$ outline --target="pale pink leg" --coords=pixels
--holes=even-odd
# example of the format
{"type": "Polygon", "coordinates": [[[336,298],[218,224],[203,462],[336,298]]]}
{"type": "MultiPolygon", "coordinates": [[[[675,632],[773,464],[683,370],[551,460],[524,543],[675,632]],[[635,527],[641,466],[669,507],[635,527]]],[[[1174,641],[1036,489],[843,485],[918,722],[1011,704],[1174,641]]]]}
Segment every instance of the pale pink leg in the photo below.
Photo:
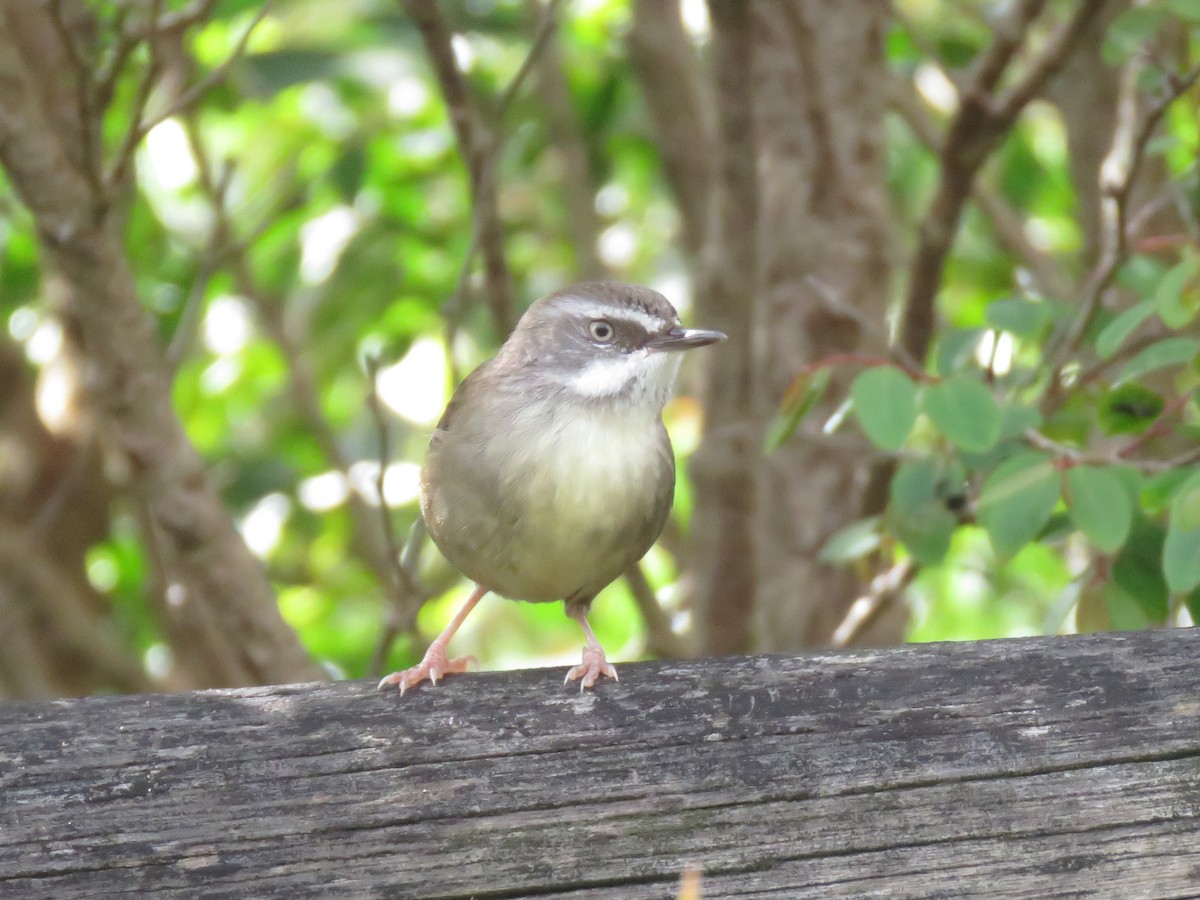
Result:
{"type": "Polygon", "coordinates": [[[619,681],[615,667],[608,663],[603,649],[586,619],[586,609],[573,607],[568,603],[567,614],[579,624],[585,635],[587,642],[582,654],[582,662],[569,670],[564,680],[564,684],[580,678],[581,690],[593,687],[599,677],[606,676],[619,681]]]}
{"type": "Polygon", "coordinates": [[[469,663],[476,661],[472,656],[448,658],[446,654],[447,645],[474,607],[489,590],[485,586],[477,585],[470,597],[443,632],[431,643],[422,660],[417,666],[388,675],[379,682],[378,689],[393,685],[398,685],[402,696],[410,688],[427,678],[434,684],[446,674],[467,672],[469,663]]]}

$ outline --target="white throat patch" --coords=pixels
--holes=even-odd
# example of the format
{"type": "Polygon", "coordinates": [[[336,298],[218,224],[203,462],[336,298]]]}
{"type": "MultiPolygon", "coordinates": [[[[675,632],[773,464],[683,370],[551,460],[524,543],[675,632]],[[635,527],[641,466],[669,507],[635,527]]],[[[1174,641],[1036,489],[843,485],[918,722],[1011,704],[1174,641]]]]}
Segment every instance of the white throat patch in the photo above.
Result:
{"type": "Polygon", "coordinates": [[[680,353],[657,352],[641,349],[632,352],[594,358],[580,371],[567,380],[568,388],[579,395],[591,399],[623,397],[632,403],[653,402],[659,410],[665,402],[679,367],[680,353]]]}

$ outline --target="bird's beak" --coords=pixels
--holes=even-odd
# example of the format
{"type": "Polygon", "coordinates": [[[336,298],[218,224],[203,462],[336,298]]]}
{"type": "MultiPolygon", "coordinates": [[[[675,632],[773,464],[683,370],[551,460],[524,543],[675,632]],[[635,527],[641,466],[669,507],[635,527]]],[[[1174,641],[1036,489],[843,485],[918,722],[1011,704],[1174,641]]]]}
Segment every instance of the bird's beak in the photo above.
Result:
{"type": "Polygon", "coordinates": [[[723,340],[727,337],[722,331],[674,328],[669,331],[652,336],[647,345],[650,350],[657,351],[676,351],[709,345],[723,340]]]}

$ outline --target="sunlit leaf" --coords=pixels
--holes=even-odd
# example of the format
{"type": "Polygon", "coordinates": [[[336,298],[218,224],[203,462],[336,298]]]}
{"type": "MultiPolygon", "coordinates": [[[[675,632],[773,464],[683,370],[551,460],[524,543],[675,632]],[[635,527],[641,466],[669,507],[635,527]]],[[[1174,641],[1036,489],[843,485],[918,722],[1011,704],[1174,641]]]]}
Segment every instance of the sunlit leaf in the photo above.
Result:
{"type": "Polygon", "coordinates": [[[241,63],[248,75],[248,83],[257,95],[270,95],[297,84],[326,78],[338,72],[342,61],[339,54],[321,49],[307,48],[288,48],[275,51],[247,55],[241,63]]]}
{"type": "Polygon", "coordinates": [[[925,389],[922,399],[922,409],[938,429],[950,440],[965,451],[982,452],[994,447],[1000,436],[1002,422],[1000,412],[992,393],[981,381],[967,376],[957,376],[925,389]]]}
{"type": "Polygon", "coordinates": [[[1173,523],[1179,527],[1188,530],[1200,529],[1200,471],[1193,471],[1179,486],[1173,493],[1171,503],[1171,518],[1173,523]]]}
{"type": "Polygon", "coordinates": [[[881,539],[879,534],[880,516],[874,516],[851,523],[833,534],[821,549],[818,557],[820,561],[830,563],[843,563],[862,557],[878,548],[881,539]]]}
{"type": "Polygon", "coordinates": [[[1187,20],[1193,24],[1200,24],[1200,5],[1193,0],[1166,0],[1166,5],[1173,14],[1187,20]]]}
{"type": "Polygon", "coordinates": [[[1169,589],[1175,593],[1187,593],[1200,586],[1200,528],[1187,529],[1177,526],[1173,521],[1168,528],[1163,554],[1163,569],[1169,589]]]}
{"type": "Polygon", "coordinates": [[[1101,332],[1097,339],[1096,345],[1098,355],[1103,359],[1111,358],[1129,336],[1141,326],[1155,312],[1155,304],[1150,301],[1143,301],[1124,311],[1110,322],[1101,332]]]}
{"type": "Polygon", "coordinates": [[[1038,337],[1052,321],[1052,312],[1047,304],[1019,298],[1009,298],[991,302],[984,311],[989,324],[999,330],[1008,332],[1019,337],[1027,338],[1038,337]]]}
{"type": "Polygon", "coordinates": [[[1122,370],[1119,383],[1129,381],[1155,370],[1194,362],[1200,349],[1200,341],[1185,337],[1174,337],[1159,341],[1146,347],[1131,359],[1122,370]]]}
{"type": "Polygon", "coordinates": [[[1137,519],[1125,544],[1113,562],[1110,572],[1111,580],[1134,599],[1151,621],[1165,621],[1169,606],[1169,592],[1163,573],[1162,558],[1165,534],[1161,526],[1143,519],[1137,519]]]}
{"type": "Polygon", "coordinates": [[[831,375],[829,368],[822,368],[813,373],[805,374],[796,378],[790,386],[779,414],[774,418],[768,427],[764,441],[764,453],[770,453],[774,451],[793,435],[805,417],[822,398],[828,386],[831,375]]]}
{"type": "Polygon", "coordinates": [[[939,337],[936,348],[936,370],[939,375],[947,377],[974,364],[976,351],[985,332],[983,328],[972,328],[966,329],[953,328],[945,330],[939,337]]]}
{"type": "Polygon", "coordinates": [[[1126,9],[1113,20],[1106,33],[1102,51],[1103,59],[1111,65],[1122,63],[1157,33],[1168,14],[1163,6],[1138,6],[1126,9]]]}
{"type": "Polygon", "coordinates": [[[1061,478],[1051,459],[1046,454],[1023,452],[1007,461],[989,476],[983,486],[978,505],[978,519],[987,531],[998,557],[1009,558],[1036,536],[1047,523],[1059,497],[1061,478]]]}
{"type": "Polygon", "coordinates": [[[911,378],[892,366],[877,366],[865,370],[857,376],[850,388],[856,414],[863,429],[874,444],[884,450],[897,451],[903,446],[916,420],[917,412],[916,407],[917,389],[911,378]]]}
{"type": "Polygon", "coordinates": [[[950,542],[958,521],[946,507],[944,499],[944,470],[935,460],[908,460],[901,464],[892,480],[889,505],[886,518],[890,529],[916,559],[927,565],[937,565],[943,560],[950,546],[950,542]]]}
{"type": "Polygon", "coordinates": [[[1022,406],[1006,405],[1001,408],[1001,426],[1000,435],[1001,439],[1018,437],[1030,428],[1037,428],[1043,423],[1042,415],[1036,408],[1022,406]]]}
{"type": "Polygon", "coordinates": [[[1067,504],[1071,519],[1096,547],[1107,553],[1113,553],[1119,549],[1127,538],[1133,519],[1133,499],[1120,476],[1107,467],[1076,466],[1067,472],[1067,504]]]}
{"type": "Polygon", "coordinates": [[[1165,324],[1172,329],[1180,329],[1190,323],[1200,309],[1200,293],[1192,283],[1200,269],[1200,259],[1194,256],[1183,260],[1167,272],[1160,282],[1155,293],[1154,301],[1158,314],[1165,324]]]}

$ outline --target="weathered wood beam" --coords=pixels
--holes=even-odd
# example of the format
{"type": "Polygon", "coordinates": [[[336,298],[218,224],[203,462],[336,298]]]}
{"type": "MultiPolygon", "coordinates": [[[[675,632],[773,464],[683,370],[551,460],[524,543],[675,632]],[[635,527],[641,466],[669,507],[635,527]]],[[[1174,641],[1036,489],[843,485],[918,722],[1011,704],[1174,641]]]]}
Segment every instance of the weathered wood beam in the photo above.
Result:
{"type": "Polygon", "coordinates": [[[1182,631],[921,646],[787,658],[762,657],[625,665],[621,681],[584,694],[561,685],[559,669],[461,676],[399,696],[361,682],[0,705],[0,896],[78,898],[153,890],[165,896],[377,896],[427,898],[674,898],[681,869],[690,861],[704,869],[704,898],[955,895],[1160,897],[1190,895],[1200,879],[1200,632],[1182,631]]]}

